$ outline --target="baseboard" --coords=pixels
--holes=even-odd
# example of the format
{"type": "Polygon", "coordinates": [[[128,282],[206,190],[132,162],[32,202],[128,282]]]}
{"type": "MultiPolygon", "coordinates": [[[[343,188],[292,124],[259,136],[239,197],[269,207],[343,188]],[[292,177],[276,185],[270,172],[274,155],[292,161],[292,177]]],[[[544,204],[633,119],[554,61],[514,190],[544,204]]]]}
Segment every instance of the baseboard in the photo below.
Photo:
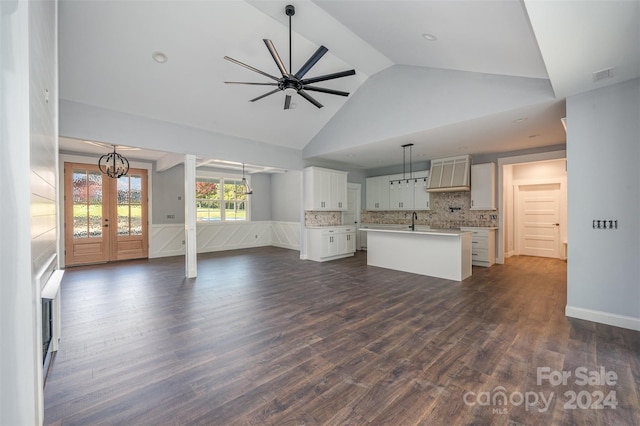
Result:
{"type": "Polygon", "coordinates": [[[292,244],[280,243],[276,243],[272,242],[270,245],[275,247],[287,249],[294,250],[298,251],[300,247],[292,244]]]}
{"type": "Polygon", "coordinates": [[[640,331],[640,318],[626,316],[599,311],[582,308],[574,307],[567,305],[565,309],[565,315],[568,317],[586,320],[590,321],[614,326],[633,330],[640,331]]]}

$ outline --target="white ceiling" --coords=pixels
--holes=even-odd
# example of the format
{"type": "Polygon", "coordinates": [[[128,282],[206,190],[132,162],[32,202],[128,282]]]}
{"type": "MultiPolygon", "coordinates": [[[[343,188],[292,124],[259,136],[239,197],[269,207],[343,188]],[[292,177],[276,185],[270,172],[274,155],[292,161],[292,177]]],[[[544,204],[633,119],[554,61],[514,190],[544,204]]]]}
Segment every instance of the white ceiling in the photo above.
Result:
{"type": "MultiPolygon", "coordinates": [[[[366,169],[402,163],[400,144],[410,142],[416,143],[414,155],[427,159],[460,153],[486,153],[546,146],[565,142],[560,118],[564,116],[564,97],[640,76],[639,0],[554,1],[520,0],[389,1],[381,0],[222,1],[184,0],[149,1],[59,0],[60,98],[65,100],[271,144],[300,150],[332,133],[341,114],[367,115],[370,105],[355,113],[345,105],[376,90],[374,75],[406,65],[431,69],[451,70],[522,78],[523,83],[535,79],[549,80],[548,100],[525,102],[511,110],[491,111],[471,117],[449,117],[439,125],[414,122],[409,132],[394,128],[382,140],[374,137],[333,147],[312,159],[338,161],[366,169]],[[268,82],[266,78],[223,59],[226,55],[276,76],[279,72],[261,39],[270,38],[288,67],[288,19],[283,12],[285,4],[295,4],[297,13],[293,18],[293,67],[295,72],[322,43],[330,50],[306,76],[310,77],[354,68],[357,75],[316,84],[323,87],[352,92],[349,98],[319,93],[311,94],[325,106],[320,110],[297,95],[295,109],[283,110],[284,96],[281,92],[253,103],[247,101],[269,91],[270,87],[225,85],[224,81],[268,82]],[[615,66],[613,78],[594,83],[592,73],[615,66]],[[151,54],[160,50],[169,57],[165,64],[154,63],[151,54]],[[424,40],[422,33],[437,35],[437,41],[424,40]]],[[[84,145],[65,140],[60,147],[81,152],[84,145]]],[[[388,101],[411,104],[410,93],[388,101]]]]}

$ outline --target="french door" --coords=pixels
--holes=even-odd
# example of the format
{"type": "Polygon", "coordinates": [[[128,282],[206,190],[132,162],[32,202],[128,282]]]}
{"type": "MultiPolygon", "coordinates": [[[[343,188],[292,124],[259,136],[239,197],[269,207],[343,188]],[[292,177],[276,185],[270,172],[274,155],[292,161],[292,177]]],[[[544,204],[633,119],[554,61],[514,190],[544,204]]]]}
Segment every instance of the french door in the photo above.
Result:
{"type": "Polygon", "coordinates": [[[96,165],[73,163],[64,163],[65,264],[68,266],[148,257],[147,171],[143,169],[130,169],[127,175],[117,179],[110,178],[102,173],[96,165]]]}

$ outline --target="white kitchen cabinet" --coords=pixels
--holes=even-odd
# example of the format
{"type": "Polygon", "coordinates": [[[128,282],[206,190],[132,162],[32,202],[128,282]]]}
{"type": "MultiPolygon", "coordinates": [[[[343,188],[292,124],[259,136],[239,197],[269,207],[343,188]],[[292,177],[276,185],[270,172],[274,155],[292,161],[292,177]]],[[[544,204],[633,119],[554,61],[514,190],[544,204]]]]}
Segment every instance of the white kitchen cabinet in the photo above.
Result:
{"type": "Polygon", "coordinates": [[[487,163],[483,164],[471,165],[471,210],[496,210],[495,197],[495,163],[487,163]]]}
{"type": "Polygon", "coordinates": [[[356,239],[356,227],[327,227],[325,228],[307,228],[307,237],[308,259],[321,262],[351,256],[355,253],[356,249],[355,243],[356,239]]]}
{"type": "Polygon", "coordinates": [[[304,198],[305,210],[343,211],[347,209],[347,172],[316,167],[308,167],[304,169],[304,198]]]}
{"type": "Polygon", "coordinates": [[[428,185],[429,192],[444,192],[465,191],[469,191],[469,175],[470,155],[458,156],[432,160],[428,185]]]}
{"type": "Polygon", "coordinates": [[[390,180],[389,187],[389,210],[414,210],[414,179],[409,179],[407,174],[404,176],[404,180],[402,174],[388,176],[390,180]]]}
{"type": "Polygon", "coordinates": [[[488,267],[495,264],[495,228],[462,227],[461,231],[468,231],[472,232],[472,265],[479,266],[488,267]]]}
{"type": "Polygon", "coordinates": [[[376,177],[371,177],[366,179],[366,209],[372,211],[389,210],[389,176],[378,176],[376,177]]]}
{"type": "Polygon", "coordinates": [[[414,187],[414,210],[431,210],[431,196],[429,192],[427,192],[428,172],[422,172],[419,176],[415,178],[414,187]]]}

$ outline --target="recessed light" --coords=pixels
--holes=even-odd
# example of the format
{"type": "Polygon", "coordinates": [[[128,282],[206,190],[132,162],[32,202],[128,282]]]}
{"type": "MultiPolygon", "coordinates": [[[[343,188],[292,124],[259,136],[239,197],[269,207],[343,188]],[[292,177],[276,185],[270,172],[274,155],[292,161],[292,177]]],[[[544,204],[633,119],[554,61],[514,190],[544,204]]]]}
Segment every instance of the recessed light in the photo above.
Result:
{"type": "Polygon", "coordinates": [[[159,63],[163,63],[167,62],[168,58],[166,54],[162,52],[158,51],[156,51],[152,53],[152,59],[159,63]]]}
{"type": "Polygon", "coordinates": [[[435,41],[438,39],[435,35],[427,33],[423,33],[422,36],[425,40],[430,41],[435,41]]]}
{"type": "Polygon", "coordinates": [[[535,138],[539,136],[538,134],[532,134],[527,137],[531,138],[535,138]]]}
{"type": "Polygon", "coordinates": [[[516,123],[521,123],[527,120],[527,118],[525,117],[520,117],[522,118],[518,118],[514,120],[513,119],[513,123],[518,124],[516,123]]]}

